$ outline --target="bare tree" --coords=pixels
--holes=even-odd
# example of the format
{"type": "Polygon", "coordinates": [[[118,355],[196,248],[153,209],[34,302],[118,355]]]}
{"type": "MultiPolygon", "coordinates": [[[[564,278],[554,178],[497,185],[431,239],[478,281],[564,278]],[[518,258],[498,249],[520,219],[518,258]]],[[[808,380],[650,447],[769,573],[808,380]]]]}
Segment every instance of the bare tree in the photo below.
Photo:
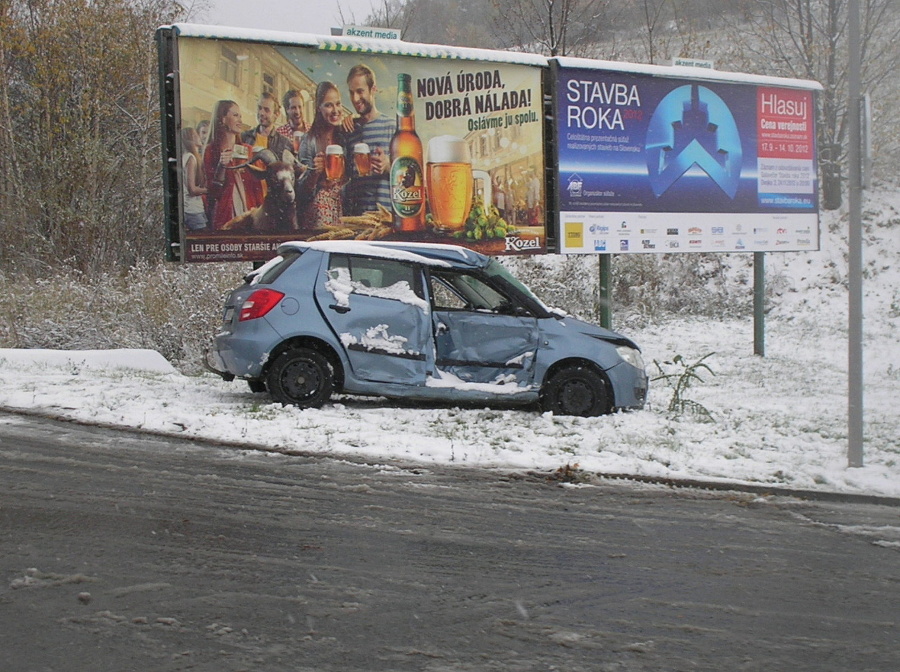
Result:
{"type": "Polygon", "coordinates": [[[549,56],[582,55],[595,44],[609,5],[609,0],[491,0],[494,11],[493,27],[496,32],[505,43],[501,46],[544,54],[549,56]]]}
{"type": "Polygon", "coordinates": [[[657,45],[658,35],[666,18],[665,10],[670,0],[636,0],[642,23],[642,41],[645,46],[649,64],[655,64],[657,57],[657,45]]]}
{"type": "Polygon", "coordinates": [[[17,139],[14,109],[11,100],[16,88],[17,70],[15,66],[15,56],[22,42],[22,31],[17,24],[18,12],[11,1],[0,0],[0,214],[0,256],[0,266],[9,267],[10,251],[22,248],[22,227],[15,225],[24,217],[20,196],[23,185],[19,143],[17,139]]]}
{"type": "MultiPolygon", "coordinates": [[[[399,29],[404,36],[409,27],[412,15],[411,4],[405,0],[373,0],[370,6],[370,12],[364,19],[365,25],[378,27],[399,29]]],[[[343,24],[355,23],[357,19],[354,13],[345,14],[344,8],[338,3],[339,18],[343,24]]]]}
{"type": "MultiPolygon", "coordinates": [[[[841,204],[841,170],[847,138],[849,105],[847,98],[847,15],[850,0],[750,0],[744,5],[740,24],[734,26],[733,35],[751,66],[773,74],[819,81],[824,88],[819,100],[817,126],[824,206],[831,210],[841,204]]],[[[863,88],[877,97],[888,78],[893,77],[900,66],[900,7],[895,0],[861,0],[861,49],[863,88]]]]}
{"type": "Polygon", "coordinates": [[[157,57],[153,37],[156,26],[178,19],[181,6],[168,0],[4,0],[0,6],[0,68],[5,76],[0,89],[0,175],[4,176],[0,190],[0,248],[8,268],[37,269],[48,263],[64,265],[89,274],[129,266],[137,259],[159,256],[163,250],[157,57]]]}

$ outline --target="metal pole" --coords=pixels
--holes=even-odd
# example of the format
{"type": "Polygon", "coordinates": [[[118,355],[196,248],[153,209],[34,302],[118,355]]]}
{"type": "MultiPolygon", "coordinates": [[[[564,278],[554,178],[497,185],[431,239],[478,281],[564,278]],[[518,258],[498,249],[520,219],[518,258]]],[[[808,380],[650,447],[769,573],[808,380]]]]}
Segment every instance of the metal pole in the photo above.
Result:
{"type": "Polygon", "coordinates": [[[848,7],[849,91],[849,146],[848,150],[849,172],[849,259],[848,362],[848,463],[850,467],[863,467],[863,352],[862,333],[863,311],[862,272],[863,268],[862,230],[861,131],[860,124],[861,76],[859,6],[859,0],[850,0],[848,7]]]}
{"type": "Polygon", "coordinates": [[[598,286],[600,317],[600,324],[603,328],[612,329],[611,316],[611,254],[600,254],[598,257],[598,265],[599,281],[598,286]]]}
{"type": "Polygon", "coordinates": [[[754,355],[765,356],[765,252],[754,252],[754,290],[753,299],[754,327],[754,355]]]}

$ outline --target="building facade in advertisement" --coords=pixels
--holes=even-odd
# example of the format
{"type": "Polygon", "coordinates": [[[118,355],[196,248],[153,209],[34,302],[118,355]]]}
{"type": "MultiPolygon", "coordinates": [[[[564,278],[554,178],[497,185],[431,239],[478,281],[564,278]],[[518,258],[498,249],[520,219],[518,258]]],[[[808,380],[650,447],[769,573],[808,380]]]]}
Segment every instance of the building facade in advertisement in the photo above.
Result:
{"type": "Polygon", "coordinates": [[[562,253],[641,253],[817,250],[819,245],[814,92],[820,86],[813,82],[765,78],[689,69],[558,59],[552,62],[556,83],[555,100],[559,245],[562,253]]]}
{"type": "Polygon", "coordinates": [[[182,25],[160,29],[161,61],[172,64],[164,85],[171,122],[166,138],[172,198],[169,216],[174,257],[187,262],[266,260],[286,240],[383,239],[462,244],[490,255],[546,252],[546,200],[542,81],[546,60],[533,56],[411,45],[394,40],[377,42],[182,25]]]}

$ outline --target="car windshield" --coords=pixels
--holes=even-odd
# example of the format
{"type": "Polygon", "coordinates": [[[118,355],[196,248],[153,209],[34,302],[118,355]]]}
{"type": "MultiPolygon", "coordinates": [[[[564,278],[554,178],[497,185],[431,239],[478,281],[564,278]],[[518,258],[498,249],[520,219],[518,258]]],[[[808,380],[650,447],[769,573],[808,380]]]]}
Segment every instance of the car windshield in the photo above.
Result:
{"type": "Polygon", "coordinates": [[[485,268],[485,272],[501,286],[508,290],[519,294],[525,297],[538,306],[547,313],[551,310],[525,285],[516,278],[500,263],[492,258],[485,268]]]}

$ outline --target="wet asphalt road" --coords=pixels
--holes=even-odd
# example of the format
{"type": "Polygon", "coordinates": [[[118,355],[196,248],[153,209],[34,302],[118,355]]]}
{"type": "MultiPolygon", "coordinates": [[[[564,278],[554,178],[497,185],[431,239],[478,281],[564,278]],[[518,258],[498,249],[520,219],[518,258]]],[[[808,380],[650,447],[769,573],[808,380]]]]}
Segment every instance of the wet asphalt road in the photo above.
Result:
{"type": "Polygon", "coordinates": [[[900,509],[888,505],[810,502],[605,481],[575,488],[529,475],[391,464],[376,466],[329,459],[264,454],[0,413],[0,668],[4,671],[382,671],[475,672],[694,670],[890,671],[900,669],[900,509]]]}

